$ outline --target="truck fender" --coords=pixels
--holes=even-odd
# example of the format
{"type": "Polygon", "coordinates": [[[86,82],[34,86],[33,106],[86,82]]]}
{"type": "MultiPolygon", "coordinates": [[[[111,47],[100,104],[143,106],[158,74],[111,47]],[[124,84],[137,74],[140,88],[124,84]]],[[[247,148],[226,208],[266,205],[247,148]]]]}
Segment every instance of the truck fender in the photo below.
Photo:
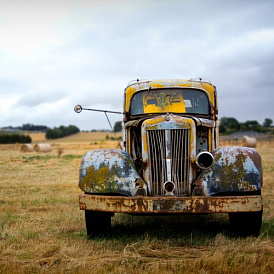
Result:
{"type": "Polygon", "coordinates": [[[262,167],[261,158],[255,149],[246,147],[222,147],[212,151],[214,158],[214,162],[211,168],[203,171],[194,183],[193,195],[204,195],[209,196],[222,193],[227,195],[235,193],[247,193],[251,194],[260,191],[263,183],[262,176],[262,167]]]}
{"type": "Polygon", "coordinates": [[[90,151],[83,155],[79,172],[79,187],[86,193],[122,194],[130,196],[141,195],[146,195],[146,185],[136,170],[134,163],[130,155],[124,151],[116,149],[103,149],[101,150],[96,150],[90,151]]]}

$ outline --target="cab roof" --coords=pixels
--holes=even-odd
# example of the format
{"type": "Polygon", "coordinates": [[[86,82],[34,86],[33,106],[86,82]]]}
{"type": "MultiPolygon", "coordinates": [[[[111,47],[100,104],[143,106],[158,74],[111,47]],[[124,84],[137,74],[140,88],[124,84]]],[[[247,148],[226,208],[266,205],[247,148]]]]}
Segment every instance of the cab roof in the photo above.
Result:
{"type": "Polygon", "coordinates": [[[142,90],[148,90],[149,88],[153,89],[170,88],[188,88],[199,89],[204,91],[208,94],[210,102],[213,106],[217,107],[216,98],[216,88],[209,81],[189,79],[189,80],[178,79],[156,80],[137,80],[135,81],[131,81],[128,85],[125,90],[125,97],[124,108],[125,112],[128,112],[130,107],[130,102],[134,94],[142,90]]]}

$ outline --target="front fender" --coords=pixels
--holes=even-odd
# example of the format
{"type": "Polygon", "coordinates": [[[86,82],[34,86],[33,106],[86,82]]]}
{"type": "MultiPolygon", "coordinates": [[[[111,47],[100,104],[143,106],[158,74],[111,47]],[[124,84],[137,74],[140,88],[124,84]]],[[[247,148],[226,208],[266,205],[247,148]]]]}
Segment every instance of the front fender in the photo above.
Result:
{"type": "Polygon", "coordinates": [[[96,150],[90,151],[83,155],[80,167],[79,176],[79,187],[86,193],[103,193],[107,194],[116,193],[132,196],[136,195],[137,190],[141,188],[143,193],[146,192],[146,185],[137,172],[133,161],[129,154],[125,151],[114,149],[103,149],[101,150],[96,150]]]}
{"type": "Polygon", "coordinates": [[[229,194],[230,193],[239,193],[252,192],[260,190],[263,184],[262,173],[262,167],[261,158],[255,149],[244,147],[224,147],[213,150],[212,153],[214,157],[214,163],[212,167],[202,172],[194,184],[194,193],[202,193],[208,196],[223,193],[229,194]]]}

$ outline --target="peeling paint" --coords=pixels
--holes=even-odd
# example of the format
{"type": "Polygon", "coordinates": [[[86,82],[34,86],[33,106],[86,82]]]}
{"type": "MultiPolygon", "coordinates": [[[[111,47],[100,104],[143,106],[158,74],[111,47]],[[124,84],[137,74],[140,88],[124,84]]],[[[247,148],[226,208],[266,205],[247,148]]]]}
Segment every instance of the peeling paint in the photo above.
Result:
{"type": "MultiPolygon", "coordinates": [[[[165,114],[157,117],[145,120],[142,125],[142,145],[143,143],[142,152],[143,158],[149,158],[148,147],[147,130],[157,130],[180,129],[190,129],[190,159],[194,162],[196,158],[196,143],[194,142],[196,133],[196,129],[194,121],[190,118],[177,116],[178,115],[170,115],[170,120],[167,122],[165,119],[165,114]]],[[[148,185],[149,191],[151,191],[150,186],[151,188],[150,175],[150,166],[148,165],[144,168],[143,175],[144,179],[148,185]]],[[[194,173],[193,175],[193,170],[194,169],[190,168],[186,171],[188,175],[188,180],[190,183],[193,179],[194,173]]]]}
{"type": "Polygon", "coordinates": [[[241,211],[242,212],[251,212],[260,211],[262,208],[262,198],[258,195],[253,196],[231,197],[178,197],[174,196],[152,197],[132,197],[110,196],[103,196],[82,194],[80,197],[80,209],[85,210],[91,210],[124,213],[131,213],[136,214],[141,213],[151,214],[168,213],[172,214],[177,213],[228,213],[241,211]]]}
{"type": "Polygon", "coordinates": [[[195,182],[196,187],[203,188],[205,195],[211,195],[226,192],[237,192],[256,191],[262,188],[262,170],[261,159],[258,153],[253,149],[242,147],[226,147],[224,148],[220,148],[212,151],[212,153],[215,158],[212,168],[205,170],[195,182]]]}
{"type": "Polygon", "coordinates": [[[131,84],[125,89],[125,99],[126,97],[125,106],[125,112],[128,112],[130,107],[130,102],[134,93],[135,93],[142,90],[147,90],[150,88],[161,88],[180,87],[200,89],[209,94],[210,101],[212,105],[216,107],[214,98],[215,94],[215,87],[209,83],[208,83],[201,81],[189,80],[175,79],[173,80],[152,80],[138,81],[131,84]]]}
{"type": "Polygon", "coordinates": [[[132,213],[202,213],[231,212],[253,212],[262,210],[262,204],[261,195],[258,195],[263,183],[261,158],[255,149],[239,147],[216,148],[218,141],[218,116],[216,88],[209,83],[202,81],[174,79],[176,80],[155,80],[137,81],[131,84],[125,89],[124,114],[124,146],[126,151],[118,150],[97,150],[87,152],[82,159],[80,169],[79,187],[87,194],[80,195],[80,209],[87,210],[132,213]],[[206,111],[194,112],[195,106],[199,106],[199,100],[187,101],[187,96],[177,97],[167,90],[188,88],[191,97],[193,90],[200,90],[207,102],[206,111]],[[214,157],[214,163],[210,168],[204,169],[196,164],[197,155],[204,151],[211,152],[214,157]],[[175,185],[173,195],[164,195],[163,187],[167,181],[175,185]],[[131,103],[136,105],[134,113],[131,103]],[[138,101],[139,96],[142,100],[138,101]]]}
{"type": "Polygon", "coordinates": [[[84,192],[91,193],[114,193],[114,192],[132,196],[134,196],[136,192],[136,182],[138,179],[138,184],[142,186],[146,192],[146,186],[140,176],[135,169],[135,166],[132,159],[126,152],[119,150],[94,150],[86,153],[83,157],[80,168],[79,186],[84,192]]]}

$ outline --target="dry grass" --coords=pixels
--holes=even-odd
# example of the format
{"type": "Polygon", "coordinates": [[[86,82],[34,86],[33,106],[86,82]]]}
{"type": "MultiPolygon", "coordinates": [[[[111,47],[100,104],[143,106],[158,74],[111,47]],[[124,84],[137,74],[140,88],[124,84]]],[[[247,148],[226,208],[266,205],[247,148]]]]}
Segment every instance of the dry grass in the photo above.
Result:
{"type": "MultiPolygon", "coordinates": [[[[258,139],[257,142],[256,148],[274,148],[274,139],[258,139]]],[[[243,141],[241,140],[224,140],[220,141],[220,146],[243,146],[243,141]]]]}
{"type": "MultiPolygon", "coordinates": [[[[35,132],[33,133],[28,133],[32,139],[32,143],[48,143],[58,150],[66,148],[66,149],[72,149],[73,151],[78,150],[77,152],[82,151],[86,152],[86,151],[95,149],[116,148],[118,147],[118,141],[106,141],[106,136],[114,137],[114,134],[110,132],[80,132],[76,134],[62,138],[58,139],[50,140],[45,139],[45,133],[35,132]]],[[[122,136],[122,133],[116,133],[116,137],[122,136]]]]}
{"type": "Polygon", "coordinates": [[[67,139],[67,142],[54,140],[53,153],[21,153],[19,145],[0,146],[0,273],[61,273],[65,272],[74,273],[103,273],[107,272],[120,273],[190,273],[274,273],[273,197],[274,191],[273,185],[274,169],[274,148],[258,146],[258,151],[262,155],[264,172],[264,211],[262,232],[259,238],[235,238],[229,232],[227,214],[192,216],[152,217],[136,217],[120,214],[115,215],[112,221],[114,233],[103,238],[87,239],[85,229],[83,212],[79,210],[78,201],[78,196],[81,192],[78,187],[78,171],[81,155],[89,149],[101,146],[112,147],[115,143],[100,143],[100,136],[98,141],[91,141],[83,140],[78,142],[67,139]],[[61,147],[63,154],[58,159],[58,151],[61,147]]]}
{"type": "MultiPolygon", "coordinates": [[[[47,140],[45,137],[45,133],[37,132],[31,132],[27,134],[32,138],[32,142],[36,143],[40,142],[44,143],[46,142],[53,143],[51,142],[64,143],[79,143],[83,142],[87,143],[91,143],[98,142],[96,143],[104,142],[108,134],[110,138],[112,135],[114,138],[114,133],[110,132],[80,132],[76,134],[68,136],[63,138],[51,140],[47,140]]],[[[115,133],[117,137],[122,135],[122,133],[115,133]]]]}

